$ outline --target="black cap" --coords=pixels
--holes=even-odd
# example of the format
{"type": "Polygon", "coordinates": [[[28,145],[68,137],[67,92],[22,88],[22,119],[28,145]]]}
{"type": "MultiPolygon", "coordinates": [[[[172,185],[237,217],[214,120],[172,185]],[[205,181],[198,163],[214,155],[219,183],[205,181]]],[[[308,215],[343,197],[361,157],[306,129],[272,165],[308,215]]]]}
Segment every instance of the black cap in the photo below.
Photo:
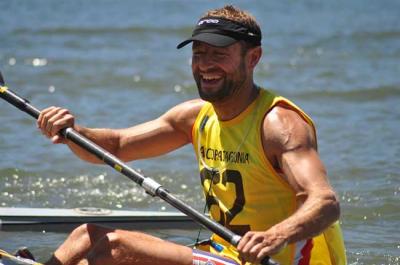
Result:
{"type": "Polygon", "coordinates": [[[215,17],[207,17],[201,19],[197,24],[192,34],[192,37],[178,44],[177,49],[181,48],[193,41],[199,41],[207,43],[211,45],[219,47],[223,47],[228,46],[240,40],[243,40],[254,44],[257,46],[261,45],[261,32],[256,32],[251,30],[247,26],[235,21],[230,20],[225,18],[215,17]]]}

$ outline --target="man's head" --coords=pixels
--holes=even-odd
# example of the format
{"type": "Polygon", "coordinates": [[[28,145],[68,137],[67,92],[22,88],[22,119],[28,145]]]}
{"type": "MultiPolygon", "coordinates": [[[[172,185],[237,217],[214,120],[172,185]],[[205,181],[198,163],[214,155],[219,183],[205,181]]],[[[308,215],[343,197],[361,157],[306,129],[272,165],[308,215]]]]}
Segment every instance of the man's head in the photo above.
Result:
{"type": "Polygon", "coordinates": [[[260,28],[254,17],[247,12],[230,5],[227,5],[222,8],[210,10],[200,18],[192,34],[192,37],[180,43],[177,47],[179,49],[193,41],[200,41],[218,47],[226,47],[238,41],[243,41],[250,47],[260,46],[262,37],[260,28]]]}
{"type": "Polygon", "coordinates": [[[252,89],[253,85],[253,71],[260,58],[262,53],[261,46],[261,32],[259,27],[253,16],[246,12],[231,6],[226,6],[222,8],[208,11],[199,21],[193,32],[192,37],[179,44],[177,48],[181,48],[191,42],[193,42],[192,72],[199,91],[200,98],[212,102],[222,102],[230,98],[233,94],[238,94],[245,89],[252,89]]]}

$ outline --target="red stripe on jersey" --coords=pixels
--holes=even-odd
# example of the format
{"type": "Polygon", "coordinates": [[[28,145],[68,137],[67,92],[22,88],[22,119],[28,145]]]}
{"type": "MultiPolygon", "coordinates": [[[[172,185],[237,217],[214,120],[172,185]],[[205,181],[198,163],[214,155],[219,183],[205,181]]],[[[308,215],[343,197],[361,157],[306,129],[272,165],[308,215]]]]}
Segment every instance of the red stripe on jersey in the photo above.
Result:
{"type": "Polygon", "coordinates": [[[303,247],[301,251],[302,257],[298,264],[299,265],[308,265],[310,264],[311,252],[311,251],[313,247],[313,241],[312,239],[308,239],[306,243],[304,247],[303,247]]]}

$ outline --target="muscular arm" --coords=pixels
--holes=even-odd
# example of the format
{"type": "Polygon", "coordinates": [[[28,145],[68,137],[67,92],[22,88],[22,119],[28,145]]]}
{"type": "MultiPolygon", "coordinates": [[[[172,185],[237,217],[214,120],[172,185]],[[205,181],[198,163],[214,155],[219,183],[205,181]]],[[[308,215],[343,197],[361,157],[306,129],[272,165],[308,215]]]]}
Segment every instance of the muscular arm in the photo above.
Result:
{"type": "Polygon", "coordinates": [[[314,132],[311,126],[294,111],[284,106],[277,106],[265,117],[262,135],[265,152],[268,158],[277,170],[283,172],[282,176],[290,185],[296,194],[299,207],[295,213],[291,216],[264,232],[256,233],[251,232],[244,237],[238,247],[247,260],[258,260],[266,255],[274,254],[287,244],[310,238],[320,233],[339,218],[340,211],[338,201],[334,192],[328,181],[326,170],[318,154],[314,132]]]}
{"type": "Polygon", "coordinates": [[[264,132],[272,132],[270,135],[264,134],[265,146],[273,146],[268,156],[272,158],[273,163],[283,172],[283,178],[285,178],[295,191],[300,207],[291,217],[276,225],[272,229],[279,233],[284,237],[287,243],[291,243],[312,237],[318,234],[339,218],[340,211],[339,207],[339,203],[333,190],[328,181],[326,170],[318,154],[314,132],[310,125],[303,120],[295,111],[287,108],[277,106],[266,118],[264,124],[264,132]]]}
{"type": "Polygon", "coordinates": [[[203,103],[201,100],[193,100],[177,105],[156,119],[139,125],[124,129],[92,129],[74,125],[74,118],[67,110],[53,107],[43,110],[38,120],[38,126],[47,137],[51,138],[54,143],[66,143],[75,154],[82,159],[94,163],[103,163],[101,161],[83,149],[68,140],[63,139],[58,134],[59,130],[65,127],[73,127],[80,133],[102,147],[122,160],[127,161],[157,156],[176,149],[190,142],[192,125],[203,103]]]}

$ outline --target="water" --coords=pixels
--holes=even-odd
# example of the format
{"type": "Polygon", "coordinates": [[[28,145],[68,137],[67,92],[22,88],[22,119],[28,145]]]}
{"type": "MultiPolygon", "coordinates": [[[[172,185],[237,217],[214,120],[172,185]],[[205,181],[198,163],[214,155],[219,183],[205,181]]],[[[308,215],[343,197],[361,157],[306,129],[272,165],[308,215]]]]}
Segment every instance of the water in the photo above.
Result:
{"type": "MultiPolygon", "coordinates": [[[[347,250],[349,264],[400,264],[400,208],[399,204],[400,186],[400,76],[400,1],[295,1],[233,1],[239,6],[250,11],[258,18],[263,30],[264,56],[256,71],[255,78],[258,84],[272,89],[292,99],[314,118],[318,129],[320,153],[328,169],[331,182],[341,199],[342,215],[341,219],[347,250]]],[[[40,108],[52,105],[60,105],[68,108],[76,115],[78,124],[94,127],[127,127],[156,117],[177,103],[197,96],[190,69],[190,48],[177,51],[175,45],[188,36],[196,19],[207,9],[222,6],[223,2],[207,1],[95,1],[20,1],[0,1],[0,68],[9,86],[40,108]]],[[[134,183],[104,166],[89,165],[72,156],[65,146],[51,144],[38,132],[32,119],[5,103],[0,103],[0,206],[14,207],[68,207],[89,206],[116,209],[131,209],[172,210],[165,202],[145,195],[134,183]]],[[[188,146],[167,156],[129,163],[164,185],[195,208],[201,210],[203,205],[192,149],[188,146]]],[[[28,245],[44,260],[67,235],[58,233],[30,233],[0,232],[0,248],[11,250],[21,245],[28,245]]],[[[189,243],[196,235],[196,231],[186,231],[181,234],[154,231],[158,236],[182,243],[189,243]]]]}

